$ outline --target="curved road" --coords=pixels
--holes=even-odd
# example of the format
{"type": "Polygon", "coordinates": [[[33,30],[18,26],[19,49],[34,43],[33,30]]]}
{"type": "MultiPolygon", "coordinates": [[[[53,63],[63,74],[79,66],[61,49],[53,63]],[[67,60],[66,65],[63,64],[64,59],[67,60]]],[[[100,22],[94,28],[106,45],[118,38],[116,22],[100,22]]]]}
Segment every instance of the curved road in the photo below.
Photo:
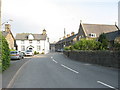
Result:
{"type": "Polygon", "coordinates": [[[19,73],[17,77],[13,86],[13,88],[112,88],[117,90],[118,86],[118,70],[106,67],[99,66],[85,63],[74,61],[69,59],[61,53],[49,53],[51,54],[37,56],[37,57],[32,58],[29,63],[27,63],[19,73]]]}

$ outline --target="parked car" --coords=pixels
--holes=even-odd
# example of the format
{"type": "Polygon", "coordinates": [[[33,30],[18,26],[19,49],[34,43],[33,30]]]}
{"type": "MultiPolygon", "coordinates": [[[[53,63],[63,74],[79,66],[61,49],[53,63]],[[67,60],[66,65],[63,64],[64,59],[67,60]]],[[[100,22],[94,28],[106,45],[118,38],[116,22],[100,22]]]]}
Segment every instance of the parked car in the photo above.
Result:
{"type": "Polygon", "coordinates": [[[63,52],[63,49],[58,49],[57,52],[63,52]]]}
{"type": "Polygon", "coordinates": [[[33,56],[34,54],[32,50],[27,50],[25,53],[26,56],[33,56]]]}
{"type": "Polygon", "coordinates": [[[12,51],[10,52],[11,58],[12,59],[19,59],[19,60],[24,58],[23,52],[22,54],[20,51],[12,51]]]}

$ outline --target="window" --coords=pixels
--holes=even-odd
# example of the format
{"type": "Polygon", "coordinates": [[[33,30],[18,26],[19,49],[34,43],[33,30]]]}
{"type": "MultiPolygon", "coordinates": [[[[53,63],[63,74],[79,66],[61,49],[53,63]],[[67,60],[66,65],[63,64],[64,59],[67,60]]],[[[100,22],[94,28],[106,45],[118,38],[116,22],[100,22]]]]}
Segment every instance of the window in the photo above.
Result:
{"type": "Polygon", "coordinates": [[[32,40],[29,40],[29,43],[32,44],[32,40]]]}
{"type": "Polygon", "coordinates": [[[90,37],[96,37],[96,34],[94,33],[89,34],[90,37]]]}
{"type": "Polygon", "coordinates": [[[37,51],[40,51],[41,47],[40,49],[40,46],[37,46],[37,51]]]}
{"type": "Polygon", "coordinates": [[[25,51],[25,46],[21,46],[21,51],[25,51]]]}
{"type": "Polygon", "coordinates": [[[40,44],[40,40],[37,40],[37,43],[40,44]]]}
{"type": "Polygon", "coordinates": [[[24,40],[21,40],[21,44],[24,44],[24,40]]]}

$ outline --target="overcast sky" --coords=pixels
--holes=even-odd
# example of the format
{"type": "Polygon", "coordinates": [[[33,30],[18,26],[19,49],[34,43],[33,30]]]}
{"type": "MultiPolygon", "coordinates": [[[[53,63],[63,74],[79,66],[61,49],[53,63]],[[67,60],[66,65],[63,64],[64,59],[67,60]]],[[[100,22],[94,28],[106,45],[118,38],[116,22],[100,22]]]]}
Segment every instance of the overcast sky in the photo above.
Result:
{"type": "Polygon", "coordinates": [[[16,33],[38,33],[38,34],[42,33],[42,29],[46,29],[51,42],[56,41],[58,41],[60,37],[63,37],[64,33],[64,28],[66,28],[66,34],[69,34],[74,31],[76,34],[78,31],[79,25],[81,19],[83,23],[100,24],[115,24],[115,22],[118,22],[118,1],[120,0],[2,0],[2,22],[4,22],[8,20],[8,19],[12,19],[14,21],[12,22],[8,22],[13,26],[11,26],[14,36],[16,36],[16,33]]]}

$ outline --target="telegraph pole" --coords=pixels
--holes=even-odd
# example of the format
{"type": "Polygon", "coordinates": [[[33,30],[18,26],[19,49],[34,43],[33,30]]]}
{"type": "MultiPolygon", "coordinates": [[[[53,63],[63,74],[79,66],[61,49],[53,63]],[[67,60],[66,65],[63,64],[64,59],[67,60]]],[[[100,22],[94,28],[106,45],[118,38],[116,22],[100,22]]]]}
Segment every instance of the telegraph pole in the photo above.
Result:
{"type": "Polygon", "coordinates": [[[0,0],[0,31],[2,31],[1,28],[2,25],[1,20],[1,15],[2,17],[1,11],[2,5],[1,7],[2,3],[1,5],[2,1],[0,0]]]}

